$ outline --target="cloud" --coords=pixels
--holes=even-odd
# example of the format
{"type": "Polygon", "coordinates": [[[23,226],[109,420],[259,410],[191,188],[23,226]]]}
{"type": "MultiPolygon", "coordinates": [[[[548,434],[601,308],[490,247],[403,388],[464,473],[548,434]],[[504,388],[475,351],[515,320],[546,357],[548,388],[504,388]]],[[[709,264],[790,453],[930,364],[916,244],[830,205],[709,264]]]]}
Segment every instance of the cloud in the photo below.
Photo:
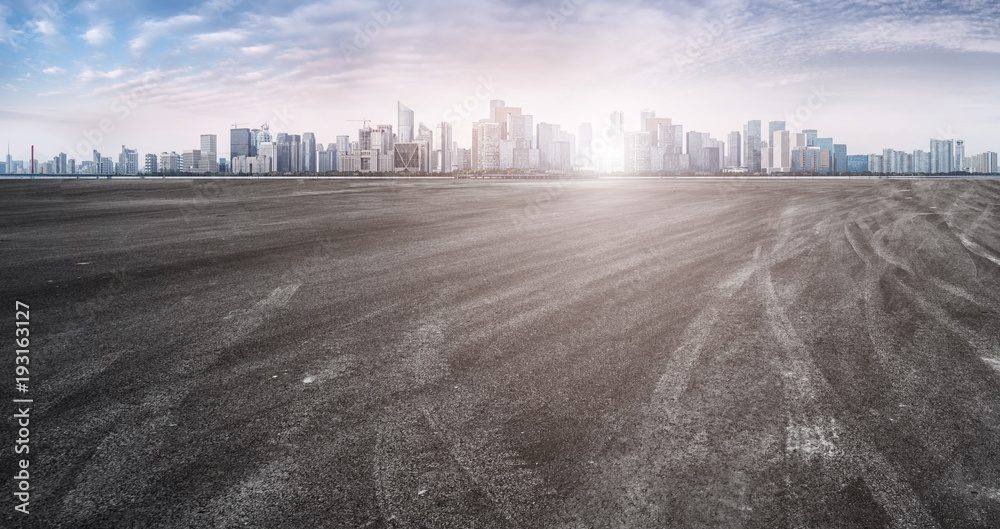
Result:
{"type": "Polygon", "coordinates": [[[105,22],[89,28],[81,37],[93,47],[102,47],[109,41],[112,39],[111,27],[109,23],[105,22]]]}
{"type": "Polygon", "coordinates": [[[58,31],[52,20],[45,19],[33,21],[32,23],[36,32],[41,34],[46,37],[53,37],[57,35],[58,31]]]}
{"type": "Polygon", "coordinates": [[[128,43],[133,54],[144,55],[158,39],[178,35],[183,36],[180,32],[184,29],[190,28],[203,22],[206,17],[192,14],[182,14],[165,19],[155,20],[147,20],[140,25],[137,31],[138,35],[128,43]]]}
{"type": "Polygon", "coordinates": [[[66,72],[66,70],[57,66],[54,66],[43,69],[42,72],[49,75],[55,75],[62,74],[66,72]]]}
{"type": "Polygon", "coordinates": [[[106,80],[114,80],[134,71],[133,69],[119,68],[106,72],[98,71],[89,68],[85,68],[79,76],[79,80],[84,83],[87,84],[97,81],[106,80]]]}

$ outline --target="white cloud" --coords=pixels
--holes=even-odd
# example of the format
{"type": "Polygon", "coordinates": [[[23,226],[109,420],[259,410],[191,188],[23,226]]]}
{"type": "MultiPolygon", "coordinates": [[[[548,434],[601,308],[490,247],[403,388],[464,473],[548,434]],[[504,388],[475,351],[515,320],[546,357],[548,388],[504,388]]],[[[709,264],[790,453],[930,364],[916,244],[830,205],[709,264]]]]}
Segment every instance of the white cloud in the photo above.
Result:
{"type": "Polygon", "coordinates": [[[49,75],[56,75],[61,74],[66,72],[62,67],[53,66],[43,69],[42,72],[49,75]]]}
{"type": "Polygon", "coordinates": [[[201,23],[206,19],[202,16],[198,15],[184,14],[161,20],[150,20],[143,22],[137,30],[138,36],[131,40],[129,44],[133,53],[140,55],[144,54],[158,39],[170,35],[183,29],[189,28],[201,23]]]}
{"type": "Polygon", "coordinates": [[[236,30],[228,30],[224,31],[196,35],[192,37],[193,46],[217,46],[240,43],[246,39],[246,35],[242,31],[236,30]]]}
{"type": "Polygon", "coordinates": [[[97,47],[102,46],[112,39],[111,26],[105,22],[90,28],[90,29],[80,36],[92,46],[97,47]]]}
{"type": "Polygon", "coordinates": [[[32,23],[34,27],[35,31],[41,34],[46,37],[52,37],[57,35],[58,33],[54,23],[50,20],[46,19],[40,19],[42,20],[37,20],[32,23]]]}
{"type": "Polygon", "coordinates": [[[79,76],[80,81],[84,83],[89,83],[102,80],[114,80],[134,71],[133,69],[118,68],[107,72],[97,71],[86,67],[83,72],[79,76]]]}

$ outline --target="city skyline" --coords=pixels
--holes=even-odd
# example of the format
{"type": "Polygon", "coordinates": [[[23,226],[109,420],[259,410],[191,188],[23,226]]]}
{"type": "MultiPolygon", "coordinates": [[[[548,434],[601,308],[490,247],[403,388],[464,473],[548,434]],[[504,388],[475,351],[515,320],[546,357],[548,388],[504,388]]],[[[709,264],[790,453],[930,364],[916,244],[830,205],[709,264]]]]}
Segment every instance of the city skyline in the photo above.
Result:
{"type": "Polygon", "coordinates": [[[817,2],[715,2],[656,6],[640,2],[613,3],[595,0],[519,3],[304,2],[289,5],[227,0],[165,4],[101,1],[19,5],[0,7],[0,94],[0,115],[11,134],[13,158],[26,160],[32,143],[38,159],[48,159],[77,144],[107,119],[112,126],[97,149],[112,152],[123,143],[144,153],[195,147],[200,134],[226,135],[230,124],[270,122],[276,132],[315,132],[322,142],[357,129],[348,120],[369,119],[374,123],[397,123],[397,100],[415,112],[415,123],[435,124],[457,116],[453,138],[468,148],[474,121],[489,117],[488,99],[512,100],[535,115],[535,123],[558,123],[571,132],[588,122],[599,128],[611,111],[622,110],[625,130],[640,130],[639,115],[645,108],[721,139],[750,120],[800,120],[798,129],[817,129],[852,146],[853,153],[927,148],[926,138],[964,139],[968,153],[997,149],[993,138],[1000,123],[1000,105],[992,91],[999,74],[986,66],[1000,51],[995,23],[1000,7],[988,2],[944,2],[895,5],[861,1],[833,6],[817,2]]]}

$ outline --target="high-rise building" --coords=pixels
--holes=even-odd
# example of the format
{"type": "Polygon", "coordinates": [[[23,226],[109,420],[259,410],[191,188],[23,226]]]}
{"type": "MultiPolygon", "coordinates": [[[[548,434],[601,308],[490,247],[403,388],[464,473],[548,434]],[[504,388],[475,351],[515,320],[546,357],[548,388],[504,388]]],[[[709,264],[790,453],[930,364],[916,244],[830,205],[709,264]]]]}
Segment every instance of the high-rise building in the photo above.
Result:
{"type": "Polygon", "coordinates": [[[757,173],[761,171],[762,162],[761,159],[761,143],[762,139],[761,134],[761,120],[750,120],[744,126],[744,147],[743,151],[744,163],[750,173],[757,173]]]}
{"type": "Polygon", "coordinates": [[[655,132],[655,125],[652,131],[647,125],[647,120],[656,118],[655,110],[651,109],[643,109],[640,113],[640,131],[645,132],[655,132]]]}
{"type": "Polygon", "coordinates": [[[625,173],[630,174],[645,173],[651,171],[651,162],[650,158],[651,150],[651,134],[648,132],[630,132],[625,134],[625,173]]]}
{"type": "Polygon", "coordinates": [[[182,166],[181,157],[175,152],[168,153],[163,151],[159,157],[159,170],[164,173],[180,172],[182,166]]]}
{"type": "Polygon", "coordinates": [[[139,170],[138,163],[138,152],[133,149],[127,149],[123,144],[121,153],[119,154],[118,167],[118,173],[126,175],[133,175],[138,174],[139,170]]]}
{"type": "Polygon", "coordinates": [[[806,129],[801,132],[806,135],[806,139],[807,147],[815,146],[814,143],[818,136],[818,131],[815,129],[806,129]]]}
{"type": "Polygon", "coordinates": [[[844,173],[848,172],[848,163],[847,144],[834,144],[833,153],[833,171],[837,173],[844,173]]]}
{"type": "MultiPolygon", "coordinates": [[[[351,154],[351,146],[350,137],[347,135],[338,135],[336,138],[336,149],[339,153],[338,156],[343,155],[351,154]]],[[[411,136],[412,134],[412,127],[411,129],[411,136]]],[[[400,133],[400,139],[402,136],[400,133]]]]}
{"type": "Polygon", "coordinates": [[[158,172],[157,156],[154,154],[146,154],[144,158],[144,173],[150,174],[158,172]]]}
{"type": "Polygon", "coordinates": [[[8,143],[8,151],[6,157],[6,162],[5,166],[6,170],[6,173],[13,173],[13,162],[12,158],[10,154],[10,146],[8,143]]]}
{"type": "Polygon", "coordinates": [[[537,124],[537,139],[540,161],[540,168],[548,170],[558,170],[562,163],[559,148],[556,144],[560,139],[560,126],[556,124],[542,123],[537,124]]]}
{"type": "Polygon", "coordinates": [[[202,158],[198,165],[199,172],[218,173],[217,139],[217,135],[211,134],[201,135],[201,147],[200,151],[202,158]]]}
{"type": "Polygon", "coordinates": [[[953,171],[954,163],[954,157],[953,144],[952,140],[938,140],[932,139],[930,142],[930,174],[945,174],[953,171]]]}
{"type": "Polygon", "coordinates": [[[202,154],[200,150],[184,150],[181,159],[181,172],[191,173],[204,172],[200,170],[200,165],[202,158],[202,154]]]}
{"type": "Polygon", "coordinates": [[[477,152],[473,152],[474,165],[473,170],[478,171],[495,171],[499,169],[500,165],[500,124],[493,122],[479,122],[473,124],[474,144],[477,152]]]}
{"type": "Polygon", "coordinates": [[[687,134],[687,153],[689,156],[690,170],[696,172],[708,171],[711,166],[718,167],[718,152],[717,147],[714,153],[716,160],[714,163],[707,159],[708,153],[706,149],[710,148],[709,142],[711,138],[709,134],[690,130],[687,134]]]}
{"type": "MultiPolygon", "coordinates": [[[[792,146],[792,139],[793,135],[790,131],[782,130],[775,130],[772,137],[772,145],[771,143],[772,155],[771,166],[769,170],[770,173],[786,173],[791,172],[791,152],[794,147],[798,147],[798,145],[792,146]]],[[[802,134],[802,142],[804,147],[804,134],[802,134]]]]}
{"type": "Polygon", "coordinates": [[[230,132],[231,139],[230,152],[230,158],[235,158],[239,156],[250,156],[255,154],[253,151],[253,143],[250,129],[246,128],[233,128],[230,132]]]}
{"type": "Polygon", "coordinates": [[[847,173],[864,173],[869,171],[869,155],[847,155],[847,173]]]}
{"type": "Polygon", "coordinates": [[[394,143],[394,172],[408,172],[412,173],[423,172],[423,167],[427,164],[421,158],[421,153],[426,154],[426,149],[421,149],[422,144],[417,142],[411,142],[407,143],[394,143]]]}
{"type": "Polygon", "coordinates": [[[966,171],[965,160],[965,151],[964,140],[955,140],[954,147],[954,158],[953,171],[966,171]]]}
{"type": "Polygon", "coordinates": [[[509,118],[515,116],[521,116],[521,108],[517,107],[508,107],[507,106],[492,108],[491,110],[493,117],[492,121],[500,124],[501,136],[501,140],[506,140],[511,139],[509,131],[509,118]]]}
{"type": "Polygon", "coordinates": [[[774,133],[778,131],[782,131],[786,130],[786,121],[770,121],[768,128],[768,135],[766,139],[769,145],[773,148],[774,146],[774,133]]]}
{"type": "Polygon", "coordinates": [[[497,114],[496,109],[506,107],[504,100],[495,99],[490,101],[490,116],[489,121],[499,123],[497,119],[497,114]]]}
{"type": "MultiPolygon", "coordinates": [[[[302,135],[302,152],[301,171],[312,173],[317,171],[316,158],[316,142],[314,133],[307,132],[302,135]]],[[[390,128],[390,136],[391,134],[391,126],[390,128]]]]}
{"type": "Polygon", "coordinates": [[[451,173],[454,169],[454,163],[453,156],[454,152],[453,129],[451,124],[447,122],[441,122],[437,128],[437,136],[440,143],[441,157],[440,173],[451,173]]]}
{"type": "Polygon", "coordinates": [[[741,156],[741,148],[742,142],[741,133],[738,131],[733,131],[728,134],[728,147],[725,168],[736,168],[743,167],[743,162],[741,156]]]}
{"type": "MultiPolygon", "coordinates": [[[[411,143],[414,139],[414,114],[412,110],[408,108],[400,102],[398,102],[398,136],[397,141],[401,143],[411,143]]],[[[338,151],[346,153],[347,149],[341,149],[338,144],[338,151]]]]}

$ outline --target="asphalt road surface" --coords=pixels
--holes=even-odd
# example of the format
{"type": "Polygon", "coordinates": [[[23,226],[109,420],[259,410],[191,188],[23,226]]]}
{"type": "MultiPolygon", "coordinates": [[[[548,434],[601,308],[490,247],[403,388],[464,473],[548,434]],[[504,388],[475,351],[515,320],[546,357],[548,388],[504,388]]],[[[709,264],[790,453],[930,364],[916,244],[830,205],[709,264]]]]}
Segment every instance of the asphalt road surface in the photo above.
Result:
{"type": "Polygon", "coordinates": [[[31,305],[31,514],[14,512],[14,405],[6,398],[2,460],[3,527],[280,527],[461,528],[488,527],[999,527],[1000,506],[1000,181],[685,181],[667,180],[614,182],[322,181],[254,182],[0,182],[0,293],[7,336],[0,385],[14,399],[14,300],[31,305]]]}

